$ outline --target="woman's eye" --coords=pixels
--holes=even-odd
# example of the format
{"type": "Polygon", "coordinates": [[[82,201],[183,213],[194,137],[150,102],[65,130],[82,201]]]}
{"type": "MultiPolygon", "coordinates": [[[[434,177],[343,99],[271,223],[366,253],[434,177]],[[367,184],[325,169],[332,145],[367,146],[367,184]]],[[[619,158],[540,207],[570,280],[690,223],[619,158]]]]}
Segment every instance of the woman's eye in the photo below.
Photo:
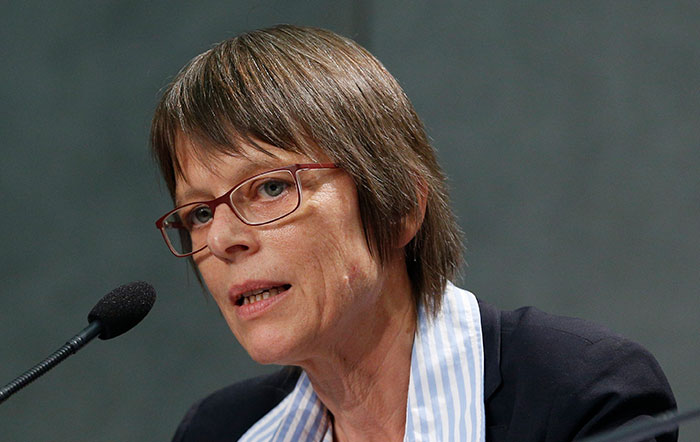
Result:
{"type": "Polygon", "coordinates": [[[287,189],[289,185],[287,183],[277,180],[271,180],[264,183],[259,187],[258,192],[267,197],[276,197],[283,193],[287,189]]]}
{"type": "Polygon", "coordinates": [[[189,224],[192,226],[196,226],[207,223],[212,219],[213,215],[211,209],[207,206],[201,206],[194,209],[190,212],[188,216],[189,224]]]}

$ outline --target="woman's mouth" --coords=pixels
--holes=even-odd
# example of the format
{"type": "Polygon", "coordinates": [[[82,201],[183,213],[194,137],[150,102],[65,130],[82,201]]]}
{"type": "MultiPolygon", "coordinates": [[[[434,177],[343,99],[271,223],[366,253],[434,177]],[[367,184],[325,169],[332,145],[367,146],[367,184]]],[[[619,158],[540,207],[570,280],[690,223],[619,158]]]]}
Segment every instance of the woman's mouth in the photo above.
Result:
{"type": "Polygon", "coordinates": [[[241,306],[251,304],[267,299],[287,290],[292,286],[288,284],[284,284],[284,285],[272,287],[253,290],[242,294],[241,297],[236,300],[235,305],[241,306]]]}

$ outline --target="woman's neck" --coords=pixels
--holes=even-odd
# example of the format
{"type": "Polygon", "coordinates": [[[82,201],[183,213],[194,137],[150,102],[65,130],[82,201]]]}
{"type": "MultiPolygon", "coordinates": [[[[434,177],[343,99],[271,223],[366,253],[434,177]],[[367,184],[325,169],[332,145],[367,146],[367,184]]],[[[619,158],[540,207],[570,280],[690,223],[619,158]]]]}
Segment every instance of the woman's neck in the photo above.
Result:
{"type": "Polygon", "coordinates": [[[366,318],[361,327],[356,327],[351,336],[337,342],[330,352],[301,364],[307,373],[316,393],[333,416],[334,440],[341,441],[403,440],[412,349],[416,324],[416,311],[408,277],[405,273],[392,281],[391,287],[383,291],[380,302],[366,318]]]}

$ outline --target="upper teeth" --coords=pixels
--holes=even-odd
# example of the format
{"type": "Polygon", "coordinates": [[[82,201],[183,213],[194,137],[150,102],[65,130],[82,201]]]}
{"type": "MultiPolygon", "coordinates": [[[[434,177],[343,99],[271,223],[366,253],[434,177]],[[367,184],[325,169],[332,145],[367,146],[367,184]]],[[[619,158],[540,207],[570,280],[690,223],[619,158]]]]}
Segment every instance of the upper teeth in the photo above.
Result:
{"type": "Polygon", "coordinates": [[[243,304],[250,304],[264,299],[268,299],[270,296],[274,296],[278,294],[281,290],[281,288],[275,287],[274,288],[262,289],[254,290],[243,294],[243,304]]]}

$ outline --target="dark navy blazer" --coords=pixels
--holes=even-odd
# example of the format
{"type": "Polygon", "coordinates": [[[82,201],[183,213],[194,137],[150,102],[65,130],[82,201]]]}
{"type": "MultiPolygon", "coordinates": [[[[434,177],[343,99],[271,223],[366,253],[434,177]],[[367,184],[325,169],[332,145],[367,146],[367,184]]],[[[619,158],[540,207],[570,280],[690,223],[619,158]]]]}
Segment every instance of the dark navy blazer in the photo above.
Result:
{"type": "MultiPolygon", "coordinates": [[[[583,320],[549,315],[531,307],[510,311],[502,311],[480,300],[484,350],[484,391],[487,442],[565,442],[645,419],[676,406],[670,387],[660,367],[651,354],[639,345],[604,328],[583,320]]],[[[205,441],[210,442],[237,440],[255,423],[292,391],[300,372],[298,368],[286,368],[273,374],[250,379],[219,390],[192,406],[180,424],[173,440],[177,442],[205,441]]],[[[661,436],[658,441],[671,442],[677,440],[677,433],[661,436]]]]}

